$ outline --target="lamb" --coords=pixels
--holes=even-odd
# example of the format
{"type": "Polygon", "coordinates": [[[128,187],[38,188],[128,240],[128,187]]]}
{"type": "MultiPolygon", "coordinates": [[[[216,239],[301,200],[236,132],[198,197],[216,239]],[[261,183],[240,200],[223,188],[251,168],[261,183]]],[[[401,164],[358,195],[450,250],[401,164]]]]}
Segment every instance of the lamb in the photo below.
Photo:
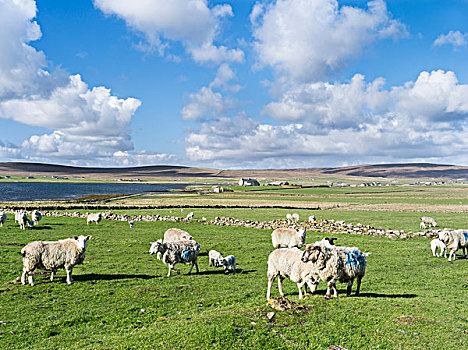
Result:
{"type": "Polygon", "coordinates": [[[292,215],[289,213],[286,214],[286,219],[289,221],[293,220],[292,219],[292,215]]]}
{"type": "Polygon", "coordinates": [[[321,240],[321,241],[315,243],[321,243],[325,245],[325,246],[329,248],[333,246],[335,246],[334,243],[335,239],[336,240],[338,239],[335,237],[326,237],[321,240]]]}
{"type": "Polygon", "coordinates": [[[295,213],[292,214],[292,219],[296,221],[297,222],[298,222],[300,217],[299,218],[299,214],[295,213]]]}
{"type": "Polygon", "coordinates": [[[428,217],[424,216],[422,217],[421,218],[421,222],[430,226],[436,227],[437,225],[436,221],[431,217],[428,217]]]}
{"type": "Polygon", "coordinates": [[[225,273],[228,273],[232,271],[235,275],[236,271],[236,258],[232,255],[228,255],[228,256],[224,258],[221,260],[221,264],[224,268],[225,273]]]}
{"type": "Polygon", "coordinates": [[[72,284],[72,270],[75,265],[82,264],[85,258],[85,253],[88,241],[93,236],[75,236],[72,238],[51,242],[34,241],[28,244],[20,251],[23,257],[23,272],[21,278],[21,282],[24,286],[26,282],[26,274],[30,285],[34,287],[32,272],[37,268],[44,269],[52,272],[50,279],[52,282],[54,275],[59,268],[65,268],[67,274],[66,283],[72,284]]]}
{"type": "Polygon", "coordinates": [[[186,219],[189,220],[193,218],[194,217],[194,213],[193,212],[189,212],[187,215],[186,219]]]}
{"type": "Polygon", "coordinates": [[[6,213],[2,212],[0,212],[0,227],[3,227],[3,225],[6,221],[7,217],[6,213]]]}
{"type": "Polygon", "coordinates": [[[283,247],[291,248],[294,247],[301,247],[305,244],[306,236],[306,231],[303,227],[297,231],[292,228],[277,228],[272,233],[272,244],[275,249],[283,247]]]}
{"type": "Polygon", "coordinates": [[[425,223],[422,221],[421,221],[420,225],[420,229],[425,230],[427,228],[425,223]]]}
{"type": "Polygon", "coordinates": [[[302,257],[303,262],[311,261],[318,270],[320,278],[324,281],[328,282],[327,291],[325,297],[328,300],[331,296],[331,288],[334,292],[334,297],[338,297],[338,292],[336,288],[336,281],[344,282],[348,282],[347,291],[347,296],[350,296],[353,282],[356,277],[357,281],[356,295],[360,294],[361,281],[364,276],[367,263],[365,254],[355,247],[351,248],[343,247],[328,247],[323,244],[317,243],[307,245],[302,257]]]}
{"type": "Polygon", "coordinates": [[[33,210],[31,216],[34,223],[34,226],[37,226],[39,221],[42,219],[42,214],[37,210],[33,210]]]}
{"type": "Polygon", "coordinates": [[[30,227],[30,221],[27,216],[26,212],[22,212],[21,215],[18,216],[18,221],[20,228],[21,229],[25,230],[26,224],[30,227]]]}
{"type": "Polygon", "coordinates": [[[314,215],[310,215],[312,216],[309,216],[308,221],[311,222],[315,222],[316,221],[316,217],[314,215]]]}
{"type": "Polygon", "coordinates": [[[24,212],[25,211],[18,210],[20,211],[15,211],[15,223],[19,223],[21,217],[23,216],[24,212]]]}
{"type": "Polygon", "coordinates": [[[95,222],[97,225],[102,219],[102,214],[100,213],[89,213],[87,217],[87,225],[89,225],[89,223],[95,222]]]}
{"type": "Polygon", "coordinates": [[[301,262],[302,251],[296,247],[293,248],[284,248],[275,250],[268,256],[268,268],[267,275],[268,279],[267,296],[266,294],[267,300],[270,300],[271,288],[276,277],[278,276],[278,287],[280,295],[284,296],[282,286],[282,282],[287,276],[291,281],[296,283],[299,291],[299,299],[303,298],[302,288],[306,283],[312,293],[316,290],[319,280],[319,276],[318,271],[311,262],[301,262]]]}
{"type": "Polygon", "coordinates": [[[168,242],[162,242],[162,239],[155,242],[151,242],[151,247],[148,254],[162,253],[162,262],[169,265],[167,277],[170,277],[171,269],[180,274],[180,270],[177,270],[173,267],[178,263],[193,263],[188,273],[189,275],[195,265],[196,269],[196,272],[199,272],[197,261],[198,256],[200,252],[200,244],[193,240],[184,240],[168,242]]]}
{"type": "Polygon", "coordinates": [[[444,258],[447,258],[446,253],[446,245],[438,238],[431,240],[431,250],[433,254],[434,257],[441,257],[443,253],[444,254],[444,258]],[[439,247],[440,249],[440,255],[437,251],[439,247]]]}
{"type": "Polygon", "coordinates": [[[221,266],[221,262],[224,258],[222,256],[218,251],[214,250],[210,250],[208,255],[209,257],[209,266],[212,266],[217,267],[221,266]]]}
{"type": "Polygon", "coordinates": [[[452,256],[454,261],[456,258],[456,252],[460,247],[463,251],[463,255],[465,258],[467,257],[466,252],[467,247],[468,249],[468,232],[465,230],[444,230],[439,233],[439,238],[446,246],[450,251],[448,261],[451,261],[452,256]]]}

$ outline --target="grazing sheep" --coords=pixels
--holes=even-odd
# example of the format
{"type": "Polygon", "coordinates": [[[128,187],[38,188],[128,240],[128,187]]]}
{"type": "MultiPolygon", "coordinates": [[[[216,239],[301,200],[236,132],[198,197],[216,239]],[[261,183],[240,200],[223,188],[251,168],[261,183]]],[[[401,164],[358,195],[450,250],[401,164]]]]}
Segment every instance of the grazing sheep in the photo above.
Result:
{"type": "Polygon", "coordinates": [[[303,227],[297,231],[292,228],[277,228],[272,233],[272,244],[275,249],[283,247],[291,248],[294,247],[301,247],[305,244],[306,236],[306,231],[303,227]]]}
{"type": "Polygon", "coordinates": [[[312,216],[309,216],[308,221],[311,222],[315,222],[316,221],[316,217],[314,215],[310,215],[312,216]]]}
{"type": "Polygon", "coordinates": [[[32,214],[31,215],[32,219],[34,223],[34,226],[37,226],[39,222],[42,218],[42,214],[37,210],[33,210],[32,214]]]}
{"type": "Polygon", "coordinates": [[[355,278],[357,278],[357,282],[356,295],[359,295],[362,277],[365,275],[366,263],[367,265],[365,254],[355,247],[351,248],[341,247],[328,247],[318,242],[316,243],[307,245],[302,257],[303,262],[311,261],[318,270],[320,278],[328,283],[327,290],[325,298],[330,299],[332,288],[334,292],[334,297],[338,297],[338,292],[336,288],[336,281],[344,282],[348,282],[347,291],[348,297],[351,293],[352,285],[355,278]]]}
{"type": "Polygon", "coordinates": [[[193,218],[194,217],[194,213],[193,212],[189,212],[187,215],[186,219],[189,220],[193,218]]]}
{"type": "Polygon", "coordinates": [[[446,245],[438,238],[431,240],[431,250],[433,254],[434,257],[442,257],[442,254],[444,254],[444,258],[447,258],[446,253],[446,245]],[[440,248],[440,254],[437,252],[438,248],[440,248]]]}
{"type": "Polygon", "coordinates": [[[193,240],[193,237],[187,232],[183,230],[176,228],[171,228],[167,230],[166,230],[164,234],[163,242],[177,241],[182,240],[193,240]]]}
{"type": "Polygon", "coordinates": [[[292,215],[289,213],[286,214],[286,219],[289,221],[293,220],[292,219],[292,215]]]}
{"type": "Polygon", "coordinates": [[[338,239],[335,237],[326,237],[322,239],[323,240],[316,243],[321,243],[328,247],[336,246],[334,244],[335,239],[336,240],[338,239]]]}
{"type": "Polygon", "coordinates": [[[18,216],[18,222],[21,230],[22,228],[24,231],[27,224],[30,228],[30,221],[27,216],[26,212],[22,212],[21,215],[18,216]]]}
{"type": "Polygon", "coordinates": [[[129,221],[129,228],[132,229],[134,228],[134,221],[132,220],[133,221],[129,221]]]}
{"type": "Polygon", "coordinates": [[[87,217],[87,224],[94,222],[97,224],[102,220],[102,213],[89,213],[87,217]]]}
{"type": "Polygon", "coordinates": [[[215,250],[210,250],[208,255],[209,257],[209,266],[213,266],[217,267],[221,266],[221,262],[223,259],[222,254],[215,250]]]}
{"type": "Polygon", "coordinates": [[[15,223],[19,223],[20,219],[23,215],[25,212],[20,210],[19,211],[15,211],[15,223]]]}
{"type": "Polygon", "coordinates": [[[6,221],[7,217],[6,213],[2,212],[0,212],[0,227],[3,227],[3,225],[6,221]]]}
{"type": "Polygon", "coordinates": [[[425,223],[422,221],[421,221],[420,225],[420,229],[425,230],[427,228],[425,223]]]}
{"type": "Polygon", "coordinates": [[[87,241],[93,236],[73,236],[75,237],[52,242],[47,242],[37,241],[27,244],[21,251],[23,258],[23,272],[21,278],[21,282],[24,286],[26,282],[26,275],[28,275],[28,279],[30,286],[34,285],[32,276],[32,272],[37,268],[44,269],[52,272],[50,279],[52,282],[54,275],[59,268],[65,268],[67,275],[67,284],[72,284],[72,270],[75,265],[83,263],[87,246],[87,241]]]}
{"type": "Polygon", "coordinates": [[[312,293],[316,290],[319,280],[319,275],[317,270],[313,264],[309,262],[301,262],[302,251],[295,247],[293,248],[284,248],[275,250],[268,256],[268,270],[267,275],[268,279],[267,296],[266,294],[267,300],[270,300],[271,288],[276,277],[278,277],[278,287],[280,295],[284,296],[282,286],[282,282],[287,276],[291,281],[296,283],[299,291],[299,299],[303,298],[302,288],[306,283],[312,293]]]}
{"type": "Polygon", "coordinates": [[[225,273],[228,273],[232,271],[235,275],[236,271],[236,259],[233,255],[229,255],[221,260],[221,264],[224,268],[225,273]]]}
{"type": "Polygon", "coordinates": [[[180,274],[180,270],[177,270],[173,267],[178,263],[193,263],[188,273],[189,275],[195,265],[196,269],[196,272],[199,272],[197,260],[200,250],[200,244],[193,240],[185,240],[166,242],[163,243],[161,239],[155,242],[149,242],[152,244],[148,254],[162,253],[162,262],[169,265],[167,277],[170,277],[171,269],[180,274]]]}
{"type": "Polygon", "coordinates": [[[298,222],[300,218],[299,215],[300,214],[294,213],[292,215],[292,219],[296,221],[297,222],[298,222]]]}
{"type": "Polygon", "coordinates": [[[429,217],[423,216],[425,217],[421,217],[421,222],[425,223],[427,225],[431,226],[436,227],[437,225],[436,221],[431,217],[429,217]]]}
{"type": "Polygon", "coordinates": [[[466,259],[467,256],[465,251],[468,247],[468,230],[444,230],[439,233],[439,238],[446,246],[450,251],[448,261],[451,261],[452,255],[454,260],[456,260],[456,251],[460,248],[462,249],[463,255],[466,259]]]}

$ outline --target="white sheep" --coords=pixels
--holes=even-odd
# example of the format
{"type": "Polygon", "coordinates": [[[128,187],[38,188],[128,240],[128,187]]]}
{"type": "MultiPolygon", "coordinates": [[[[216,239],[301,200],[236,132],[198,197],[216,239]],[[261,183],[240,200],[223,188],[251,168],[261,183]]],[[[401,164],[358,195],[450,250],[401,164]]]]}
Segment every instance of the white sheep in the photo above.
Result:
{"type": "Polygon", "coordinates": [[[21,282],[24,286],[26,282],[26,275],[28,275],[28,279],[30,286],[34,285],[32,276],[32,272],[37,268],[45,269],[51,272],[50,280],[53,281],[54,275],[59,268],[65,268],[67,275],[67,284],[72,284],[72,270],[75,265],[83,263],[87,246],[87,241],[93,236],[73,236],[75,237],[52,242],[47,242],[37,241],[27,244],[21,251],[23,258],[23,272],[21,278],[21,282]]]}
{"type": "Polygon", "coordinates": [[[19,223],[20,219],[23,215],[26,212],[22,210],[17,210],[19,211],[15,211],[15,223],[19,223]]]}
{"type": "Polygon", "coordinates": [[[302,247],[305,243],[306,235],[306,231],[303,227],[297,231],[292,228],[278,228],[273,231],[271,237],[272,235],[272,244],[275,249],[285,247],[291,248],[294,247],[302,247]]]}
{"type": "Polygon", "coordinates": [[[463,255],[465,257],[467,257],[466,252],[467,247],[468,248],[468,230],[444,230],[439,233],[439,238],[446,246],[450,251],[448,261],[451,261],[452,256],[454,261],[456,258],[456,254],[455,254],[458,249],[462,249],[463,255]]]}
{"type": "Polygon", "coordinates": [[[209,258],[209,266],[219,267],[221,265],[221,261],[223,260],[221,253],[215,250],[210,250],[208,254],[209,258]]]}
{"type": "Polygon", "coordinates": [[[164,232],[163,242],[177,241],[180,240],[192,240],[193,238],[189,233],[183,230],[176,228],[171,228],[167,230],[164,232]]]}
{"type": "Polygon", "coordinates": [[[196,272],[199,272],[197,260],[200,250],[200,244],[193,240],[172,241],[163,243],[161,239],[155,242],[151,242],[151,247],[148,254],[162,253],[162,262],[169,265],[167,277],[169,277],[172,269],[180,275],[180,270],[177,270],[173,267],[178,263],[192,263],[191,267],[188,273],[189,275],[195,265],[196,269],[196,272]]]}
{"type": "Polygon", "coordinates": [[[233,272],[235,275],[236,271],[236,259],[233,255],[229,255],[227,256],[221,260],[221,264],[224,268],[225,273],[233,272]]]}
{"type": "Polygon", "coordinates": [[[425,223],[422,221],[421,221],[420,225],[420,229],[425,230],[427,228],[425,223]]]}
{"type": "Polygon", "coordinates": [[[433,217],[422,216],[424,217],[421,217],[421,222],[425,223],[427,225],[435,227],[437,226],[437,224],[433,217]]]}
{"type": "Polygon", "coordinates": [[[299,215],[300,214],[294,213],[292,215],[292,219],[297,222],[298,222],[300,218],[299,215]]]}
{"type": "Polygon", "coordinates": [[[365,254],[356,248],[338,247],[333,246],[329,247],[317,241],[316,243],[307,245],[302,257],[303,262],[311,261],[317,269],[322,280],[328,282],[327,290],[325,298],[330,299],[332,288],[334,292],[334,297],[338,297],[338,292],[336,288],[336,281],[342,282],[348,282],[347,291],[347,295],[350,295],[354,279],[357,279],[356,295],[359,295],[360,291],[361,281],[364,276],[367,263],[365,254]]]}
{"type": "Polygon", "coordinates": [[[34,223],[34,226],[37,226],[39,222],[42,218],[42,214],[37,210],[33,210],[31,216],[34,223]]]}
{"type": "Polygon", "coordinates": [[[6,221],[7,217],[6,213],[2,212],[0,212],[0,227],[3,227],[3,225],[6,221]]]}
{"type": "Polygon", "coordinates": [[[87,225],[89,225],[89,223],[95,222],[97,225],[102,219],[102,213],[89,213],[87,217],[87,225]]]}
{"type": "Polygon", "coordinates": [[[301,262],[302,251],[295,247],[293,248],[284,248],[275,250],[268,256],[268,268],[267,275],[268,279],[267,294],[267,300],[270,300],[271,288],[276,277],[278,277],[278,287],[280,295],[284,296],[282,285],[282,280],[288,277],[291,281],[296,283],[299,291],[299,299],[303,298],[302,288],[306,283],[312,293],[316,290],[319,280],[319,275],[317,270],[313,264],[309,262],[301,262]]]}
{"type": "Polygon", "coordinates": [[[438,238],[431,240],[431,250],[433,254],[434,257],[442,257],[442,253],[444,256],[444,258],[447,258],[446,253],[446,245],[438,238]],[[438,251],[436,250],[440,249],[440,255],[438,251]]]}
{"type": "Polygon", "coordinates": [[[311,222],[315,222],[316,221],[316,217],[314,215],[310,215],[312,216],[309,216],[308,221],[311,222]]]}
{"type": "Polygon", "coordinates": [[[132,229],[134,228],[134,221],[132,220],[133,221],[129,221],[129,228],[132,229]]]}
{"type": "Polygon", "coordinates": [[[289,213],[286,214],[286,219],[289,221],[293,220],[292,219],[292,215],[289,213]]]}
{"type": "Polygon", "coordinates": [[[186,217],[187,220],[189,220],[193,218],[194,217],[194,213],[193,212],[189,212],[186,217]]]}
{"type": "Polygon", "coordinates": [[[22,212],[21,215],[18,215],[18,221],[20,228],[21,229],[25,230],[26,225],[30,226],[30,221],[27,216],[26,212],[22,212]]]}

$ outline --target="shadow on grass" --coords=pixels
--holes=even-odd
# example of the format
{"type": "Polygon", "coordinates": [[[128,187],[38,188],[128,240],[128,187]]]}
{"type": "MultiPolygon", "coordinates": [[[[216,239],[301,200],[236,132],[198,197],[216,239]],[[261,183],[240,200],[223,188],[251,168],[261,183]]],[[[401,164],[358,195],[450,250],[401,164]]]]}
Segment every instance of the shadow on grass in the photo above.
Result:
{"type": "MultiPolygon", "coordinates": [[[[225,274],[224,270],[222,269],[219,269],[215,270],[209,270],[201,271],[198,273],[194,273],[192,270],[192,274],[195,275],[212,275],[225,274]]],[[[250,273],[258,271],[256,270],[245,270],[237,268],[236,269],[236,274],[246,274],[250,273]]],[[[233,274],[231,271],[229,274],[233,274]]]]}
{"type": "Polygon", "coordinates": [[[418,296],[415,294],[389,294],[369,293],[362,293],[358,296],[360,297],[379,298],[414,298],[418,296]]]}
{"type": "Polygon", "coordinates": [[[82,275],[73,275],[73,280],[78,281],[84,281],[107,280],[111,280],[132,279],[146,279],[144,280],[151,279],[158,277],[154,275],[138,274],[84,274],[82,275]]]}
{"type": "Polygon", "coordinates": [[[49,226],[36,226],[33,228],[31,229],[35,231],[38,230],[49,230],[53,228],[49,226]]]}

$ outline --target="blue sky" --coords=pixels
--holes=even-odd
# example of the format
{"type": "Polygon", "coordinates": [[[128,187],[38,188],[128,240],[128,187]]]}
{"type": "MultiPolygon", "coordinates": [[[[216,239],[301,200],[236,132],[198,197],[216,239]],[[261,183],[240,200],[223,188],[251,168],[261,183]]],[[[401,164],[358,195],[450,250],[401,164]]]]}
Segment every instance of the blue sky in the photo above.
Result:
{"type": "Polygon", "coordinates": [[[0,0],[0,129],[5,131],[0,138],[0,161],[24,161],[95,166],[122,166],[167,164],[227,168],[275,168],[333,166],[369,163],[426,162],[468,165],[468,1],[397,0],[387,1],[282,0],[278,1],[132,0],[57,1],[53,0],[0,0]]]}

